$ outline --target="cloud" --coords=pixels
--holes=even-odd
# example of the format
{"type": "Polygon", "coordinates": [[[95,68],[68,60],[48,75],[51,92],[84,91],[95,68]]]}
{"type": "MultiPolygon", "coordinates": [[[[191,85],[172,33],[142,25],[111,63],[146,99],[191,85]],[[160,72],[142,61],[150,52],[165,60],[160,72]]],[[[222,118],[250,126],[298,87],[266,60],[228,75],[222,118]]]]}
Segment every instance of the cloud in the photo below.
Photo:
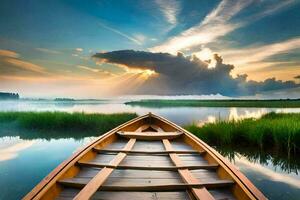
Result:
{"type": "Polygon", "coordinates": [[[83,50],[83,48],[76,48],[75,50],[78,52],[82,52],[83,50]]]}
{"type": "Polygon", "coordinates": [[[98,23],[100,26],[121,36],[139,45],[142,45],[142,42],[137,39],[126,34],[116,29],[110,27],[102,23],[98,23]]]}
{"type": "Polygon", "coordinates": [[[145,35],[138,33],[139,34],[134,34],[134,38],[140,42],[140,43],[144,43],[146,41],[147,37],[145,35]]]}
{"type": "Polygon", "coordinates": [[[235,1],[229,0],[224,0],[219,3],[219,4],[214,10],[205,17],[201,24],[202,25],[210,24],[225,23],[231,19],[232,17],[238,13],[243,9],[253,2],[253,0],[233,0],[235,1]]]}
{"type": "Polygon", "coordinates": [[[223,63],[223,59],[217,55],[214,56],[215,68],[209,68],[210,63],[201,61],[200,59],[195,56],[189,56],[185,57],[181,52],[176,56],[166,53],[155,53],[142,51],[126,50],[122,50],[120,51],[115,51],[95,54],[94,57],[99,59],[103,62],[124,65],[130,69],[151,70],[156,72],[157,76],[150,77],[140,88],[138,93],[151,94],[162,94],[166,95],[183,94],[220,94],[228,96],[251,95],[266,91],[291,88],[299,87],[300,85],[292,81],[282,81],[271,78],[259,82],[255,81],[247,81],[247,75],[238,75],[234,78],[230,75],[235,66],[223,63]]]}
{"type": "Polygon", "coordinates": [[[223,36],[237,28],[241,26],[240,24],[233,24],[228,22],[233,16],[249,5],[253,1],[249,0],[238,0],[240,1],[222,0],[216,8],[205,17],[204,20],[197,25],[191,28],[186,30],[179,35],[171,38],[166,42],[156,47],[150,48],[150,51],[157,52],[164,52],[175,53],[180,50],[190,47],[202,44],[206,44],[211,42],[220,37],[223,36]]]}
{"type": "MultiPolygon", "coordinates": [[[[243,72],[248,74],[252,78],[256,80],[260,80],[274,73],[277,78],[279,78],[287,80],[292,78],[294,72],[299,73],[299,62],[289,61],[272,60],[272,56],[273,57],[277,55],[289,53],[300,49],[300,37],[297,37],[286,40],[264,45],[258,45],[250,47],[242,48],[229,49],[225,50],[219,52],[224,58],[234,65],[237,66],[233,72],[235,74],[243,72]],[[278,70],[281,70],[281,72],[277,73],[278,70]],[[282,67],[284,67],[284,71],[282,71],[282,67]]],[[[202,52],[195,52],[196,56],[202,52]]]]}
{"type": "Polygon", "coordinates": [[[157,0],[155,1],[158,6],[160,10],[163,14],[167,22],[173,25],[176,25],[177,23],[177,15],[180,9],[180,5],[178,1],[174,0],[157,0]]]}
{"type": "Polygon", "coordinates": [[[61,52],[49,49],[43,48],[34,48],[37,50],[45,53],[56,54],[60,54],[61,52]]]}
{"type": "Polygon", "coordinates": [[[13,51],[7,50],[1,50],[0,48],[0,57],[5,57],[18,58],[19,56],[19,54],[13,51]]]}
{"type": "Polygon", "coordinates": [[[108,76],[115,76],[114,74],[108,71],[100,69],[97,69],[81,65],[78,65],[77,67],[84,70],[95,73],[108,76]]]}
{"type": "Polygon", "coordinates": [[[0,50],[0,71],[1,75],[10,75],[15,74],[13,75],[25,73],[24,74],[28,73],[32,75],[33,74],[37,75],[46,74],[45,68],[35,64],[28,61],[21,60],[19,57],[19,54],[15,52],[7,50],[0,50]]]}
{"type": "Polygon", "coordinates": [[[282,1],[263,2],[252,0],[222,0],[215,9],[208,13],[204,19],[196,25],[184,31],[178,35],[174,36],[170,38],[165,42],[157,46],[148,49],[153,52],[166,52],[176,54],[177,51],[190,49],[192,47],[196,47],[214,42],[218,39],[237,29],[245,26],[261,18],[274,13],[296,2],[292,0],[282,1]],[[232,18],[251,5],[258,5],[258,11],[253,13],[246,17],[241,17],[238,21],[236,18],[233,22],[232,18]]]}
{"type": "Polygon", "coordinates": [[[11,58],[7,58],[6,60],[5,58],[5,62],[6,62],[19,68],[34,72],[43,73],[45,72],[44,68],[40,66],[29,62],[16,59],[11,58]]]}
{"type": "Polygon", "coordinates": [[[239,65],[243,65],[248,64],[254,62],[261,61],[269,57],[277,54],[289,52],[289,51],[300,48],[300,37],[295,37],[297,38],[294,38],[279,42],[270,44],[264,45],[248,48],[233,49],[231,50],[222,51],[222,55],[232,62],[233,63],[239,65]]]}
{"type": "Polygon", "coordinates": [[[258,3],[262,3],[264,4],[260,6],[265,8],[263,10],[259,12],[254,14],[255,15],[250,16],[249,20],[254,21],[258,19],[262,18],[271,14],[273,14],[284,8],[285,8],[297,3],[298,2],[294,0],[276,1],[276,0],[272,2],[266,1],[262,2],[258,2],[258,3]]]}
{"type": "Polygon", "coordinates": [[[81,69],[87,70],[95,73],[100,72],[100,70],[98,69],[96,69],[84,66],[80,65],[76,66],[81,69]]]}

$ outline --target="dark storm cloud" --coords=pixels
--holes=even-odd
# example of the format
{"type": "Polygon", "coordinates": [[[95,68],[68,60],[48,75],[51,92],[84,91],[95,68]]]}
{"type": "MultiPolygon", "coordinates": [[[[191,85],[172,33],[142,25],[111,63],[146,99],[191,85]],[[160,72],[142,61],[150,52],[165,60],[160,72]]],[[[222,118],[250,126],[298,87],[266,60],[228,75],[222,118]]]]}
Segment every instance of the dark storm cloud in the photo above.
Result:
{"type": "Polygon", "coordinates": [[[148,69],[153,70],[159,74],[159,76],[155,76],[147,80],[140,89],[139,93],[156,94],[215,94],[219,93],[227,96],[250,95],[265,91],[284,89],[299,87],[300,85],[292,81],[282,81],[271,78],[261,82],[253,81],[246,81],[247,75],[243,74],[234,78],[229,74],[234,68],[234,66],[229,64],[224,64],[222,58],[216,54],[214,60],[216,63],[214,68],[208,68],[209,63],[201,61],[201,60],[194,56],[188,56],[186,57],[180,53],[176,56],[166,53],[154,53],[142,51],[125,50],[102,53],[98,53],[92,56],[99,59],[103,62],[125,65],[130,68],[148,69]]]}

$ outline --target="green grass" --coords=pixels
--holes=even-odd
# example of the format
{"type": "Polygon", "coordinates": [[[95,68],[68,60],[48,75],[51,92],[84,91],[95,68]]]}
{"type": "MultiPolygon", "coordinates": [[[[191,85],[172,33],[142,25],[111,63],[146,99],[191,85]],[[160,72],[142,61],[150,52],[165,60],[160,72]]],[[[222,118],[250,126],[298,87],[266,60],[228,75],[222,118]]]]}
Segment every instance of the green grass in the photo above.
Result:
{"type": "Polygon", "coordinates": [[[300,99],[290,100],[289,99],[283,100],[232,100],[234,99],[226,100],[160,100],[156,99],[158,100],[144,100],[127,102],[124,104],[129,105],[135,106],[152,107],[259,107],[282,108],[293,108],[300,107],[300,99]]]}
{"type": "Polygon", "coordinates": [[[26,138],[36,138],[40,133],[40,138],[63,137],[73,137],[96,136],[100,135],[131,119],[132,119],[138,116],[134,113],[105,114],[96,114],[76,113],[54,112],[0,112],[0,136],[10,136],[19,135],[26,138]]]}
{"type": "Polygon", "coordinates": [[[222,146],[254,147],[255,147],[261,150],[270,150],[278,152],[282,152],[288,155],[300,153],[300,113],[291,114],[293,113],[286,114],[280,113],[281,114],[270,113],[263,116],[259,119],[246,119],[238,121],[219,121],[215,123],[210,123],[200,127],[193,125],[187,125],[185,128],[206,142],[211,145],[222,146]]]}

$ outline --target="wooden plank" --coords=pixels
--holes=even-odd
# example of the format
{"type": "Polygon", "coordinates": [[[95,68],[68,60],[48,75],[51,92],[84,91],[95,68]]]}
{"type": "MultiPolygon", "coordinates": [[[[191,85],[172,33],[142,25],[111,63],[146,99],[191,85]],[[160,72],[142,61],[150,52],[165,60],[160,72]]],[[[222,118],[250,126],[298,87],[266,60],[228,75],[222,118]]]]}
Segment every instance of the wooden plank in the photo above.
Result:
{"type": "Polygon", "coordinates": [[[121,138],[117,138],[117,140],[110,144],[104,147],[100,146],[96,146],[95,148],[100,149],[108,149],[106,150],[113,149],[118,149],[122,150],[124,148],[128,141],[128,139],[124,138],[125,139],[121,138]]]}
{"type": "Polygon", "coordinates": [[[151,126],[148,124],[146,124],[139,127],[139,128],[134,131],[136,132],[142,132],[142,131],[147,129],[151,126]]]}
{"type": "Polygon", "coordinates": [[[152,118],[153,118],[163,125],[165,130],[167,129],[169,130],[172,128],[168,128],[167,125],[171,127],[176,130],[182,131],[184,134],[183,140],[195,149],[200,149],[206,151],[207,158],[211,157],[211,162],[215,162],[220,164],[220,171],[219,175],[223,178],[228,178],[230,177],[236,182],[236,186],[234,186],[233,192],[238,199],[258,199],[263,200],[267,199],[262,193],[262,192],[258,190],[248,178],[238,170],[237,171],[236,167],[220,154],[214,149],[194,135],[176,124],[162,117],[152,114],[152,118]]]}
{"type": "MultiPolygon", "coordinates": [[[[112,191],[174,191],[192,189],[197,188],[195,189],[212,188],[217,188],[217,187],[221,188],[229,186],[230,186],[235,183],[234,182],[229,180],[219,180],[221,181],[202,183],[185,183],[167,184],[169,183],[161,184],[150,183],[146,184],[121,184],[116,184],[112,185],[106,184],[101,185],[101,189],[100,187],[95,190],[112,191]]],[[[63,180],[59,181],[59,183],[65,186],[75,188],[83,188],[87,185],[85,181],[82,179],[81,181],[76,179],[72,180],[68,179],[63,180]]]]}
{"type": "Polygon", "coordinates": [[[174,139],[182,135],[182,133],[180,132],[126,132],[118,131],[120,132],[116,132],[121,136],[127,138],[134,138],[144,140],[153,140],[170,139],[174,139]]]}
{"type": "MultiPolygon", "coordinates": [[[[208,200],[214,200],[214,197],[209,193],[207,189],[204,186],[200,188],[191,188],[191,190],[194,195],[196,199],[201,200],[205,199],[208,200]]],[[[192,175],[188,169],[179,169],[178,171],[181,176],[186,183],[191,184],[201,184],[201,182],[192,175]]],[[[170,153],[172,154],[169,154],[171,159],[176,166],[183,166],[183,164],[180,159],[175,153],[170,153]]],[[[173,150],[172,146],[169,141],[170,140],[164,139],[163,138],[163,143],[165,147],[166,150],[171,151],[173,150]]]]}
{"type": "Polygon", "coordinates": [[[164,151],[165,149],[161,140],[151,140],[153,141],[138,140],[134,146],[132,150],[145,151],[154,151],[152,150],[159,151],[164,151]]]}
{"type": "Polygon", "coordinates": [[[83,166],[97,167],[102,168],[107,167],[111,168],[124,169],[131,169],[150,170],[154,170],[171,171],[175,171],[179,169],[191,169],[189,170],[196,169],[216,169],[218,168],[218,164],[197,165],[185,166],[140,166],[122,165],[113,166],[115,165],[104,164],[91,162],[79,162],[76,164],[83,166]]]}
{"type": "MultiPolygon", "coordinates": [[[[90,143],[84,146],[63,162],[58,166],[50,173],[27,194],[23,199],[26,200],[39,199],[43,198],[44,199],[48,199],[55,198],[55,194],[53,194],[53,190],[58,190],[56,191],[61,192],[59,185],[55,183],[66,174],[70,175],[69,171],[73,168],[76,163],[87,154],[96,146],[104,146],[110,143],[111,139],[115,139],[115,132],[119,131],[125,129],[123,128],[129,129],[133,127],[138,123],[148,118],[148,114],[143,116],[140,116],[125,123],[120,125],[100,136],[90,143]]],[[[75,172],[73,176],[76,174],[75,172]]]]}
{"type": "MultiPolygon", "coordinates": [[[[175,191],[155,192],[144,192],[140,191],[136,192],[132,191],[126,192],[128,191],[98,191],[93,195],[93,199],[104,200],[102,199],[109,200],[122,200],[126,199],[131,200],[147,200],[162,199],[166,200],[170,199],[175,200],[190,200],[190,199],[188,195],[185,191],[175,191]]],[[[60,195],[56,200],[72,200],[78,192],[78,189],[69,188],[65,188],[60,195]]]]}
{"type": "Polygon", "coordinates": [[[164,151],[149,151],[135,150],[131,150],[113,149],[104,149],[94,148],[94,152],[95,151],[99,153],[115,153],[122,152],[128,154],[167,154],[171,153],[184,154],[200,154],[200,155],[205,153],[205,151],[189,150],[182,150],[164,151]]]}
{"type": "Polygon", "coordinates": [[[95,199],[102,200],[151,200],[178,200],[190,200],[189,197],[185,191],[176,191],[167,192],[169,191],[161,192],[140,192],[142,191],[136,192],[132,191],[128,192],[124,191],[99,191],[93,196],[95,199]]]}
{"type": "Polygon", "coordinates": [[[181,155],[176,154],[179,158],[181,161],[183,165],[195,165],[199,164],[200,165],[205,164],[203,165],[210,163],[206,160],[205,160],[203,156],[194,154],[195,155],[184,154],[186,155],[179,154],[181,155]]]}
{"type": "Polygon", "coordinates": [[[216,200],[236,200],[236,199],[233,195],[231,191],[232,190],[222,189],[212,189],[208,191],[213,195],[216,200]]]}
{"type": "Polygon", "coordinates": [[[149,126],[158,132],[164,132],[164,130],[160,127],[154,124],[152,124],[149,126]]]}
{"type": "MultiPolygon", "coordinates": [[[[92,179],[76,196],[74,199],[77,200],[91,199],[90,198],[106,180],[111,173],[113,172],[114,168],[111,168],[105,167],[94,177],[92,179]]],[[[110,165],[116,167],[119,163],[123,162],[122,161],[126,156],[126,154],[124,153],[119,153],[110,163],[110,165]]],[[[132,149],[133,146],[136,141],[136,139],[130,139],[129,141],[124,148],[124,150],[128,150],[132,149]]]]}

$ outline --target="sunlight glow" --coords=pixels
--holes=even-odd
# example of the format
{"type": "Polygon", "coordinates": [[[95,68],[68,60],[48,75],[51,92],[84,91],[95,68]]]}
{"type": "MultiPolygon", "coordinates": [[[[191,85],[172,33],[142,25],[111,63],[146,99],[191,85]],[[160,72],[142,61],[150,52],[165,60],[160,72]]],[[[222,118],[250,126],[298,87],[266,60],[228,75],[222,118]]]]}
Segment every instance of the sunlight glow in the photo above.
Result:
{"type": "Polygon", "coordinates": [[[142,72],[148,76],[151,76],[155,74],[156,72],[152,70],[147,69],[149,70],[144,70],[144,72],[142,72]]]}
{"type": "Polygon", "coordinates": [[[212,59],[213,55],[213,53],[209,48],[205,48],[200,51],[194,54],[201,60],[204,61],[212,59]]]}
{"type": "Polygon", "coordinates": [[[212,59],[208,65],[208,69],[212,69],[217,67],[216,66],[217,63],[215,59],[212,59]]]}

